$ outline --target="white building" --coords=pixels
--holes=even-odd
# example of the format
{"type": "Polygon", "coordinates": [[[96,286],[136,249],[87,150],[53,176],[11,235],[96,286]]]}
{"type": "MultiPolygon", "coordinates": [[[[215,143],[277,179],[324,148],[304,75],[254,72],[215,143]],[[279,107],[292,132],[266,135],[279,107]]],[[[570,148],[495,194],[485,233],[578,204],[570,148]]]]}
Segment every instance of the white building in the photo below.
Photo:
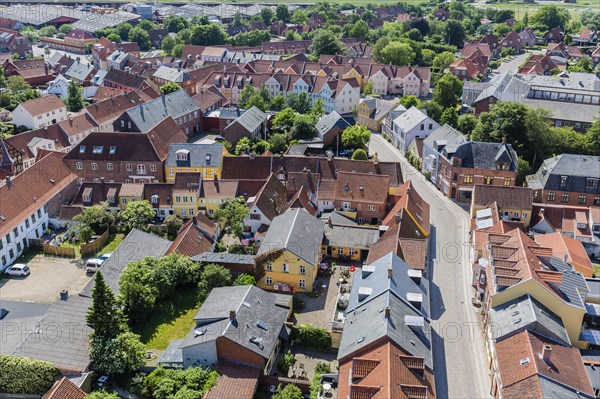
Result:
{"type": "Polygon", "coordinates": [[[441,126],[431,118],[424,112],[413,106],[405,112],[395,118],[392,122],[390,135],[393,144],[403,152],[407,152],[408,148],[415,138],[427,138],[432,132],[441,126]]]}
{"type": "Polygon", "coordinates": [[[24,102],[18,105],[13,112],[13,122],[17,127],[21,126],[25,126],[29,129],[36,129],[63,121],[67,118],[67,109],[64,103],[54,94],[49,94],[44,96],[24,102]]]}
{"type": "Polygon", "coordinates": [[[68,88],[71,82],[70,80],[66,78],[62,75],[58,75],[54,80],[48,83],[47,94],[54,94],[62,99],[66,99],[68,95],[68,88]]]}

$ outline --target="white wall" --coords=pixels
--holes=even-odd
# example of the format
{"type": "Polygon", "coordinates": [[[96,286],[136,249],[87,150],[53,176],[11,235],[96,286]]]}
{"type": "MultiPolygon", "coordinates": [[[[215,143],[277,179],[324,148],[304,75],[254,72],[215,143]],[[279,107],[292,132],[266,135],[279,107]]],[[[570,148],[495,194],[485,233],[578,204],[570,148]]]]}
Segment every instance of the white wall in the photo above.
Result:
{"type": "Polygon", "coordinates": [[[24,251],[28,245],[27,238],[34,239],[42,236],[44,232],[44,228],[48,228],[49,223],[48,219],[48,215],[45,210],[45,206],[41,205],[39,209],[34,212],[35,218],[34,223],[31,214],[17,226],[18,237],[13,231],[0,238],[0,271],[13,264],[16,260],[24,251]],[[10,243],[7,242],[10,238],[10,243]]]}

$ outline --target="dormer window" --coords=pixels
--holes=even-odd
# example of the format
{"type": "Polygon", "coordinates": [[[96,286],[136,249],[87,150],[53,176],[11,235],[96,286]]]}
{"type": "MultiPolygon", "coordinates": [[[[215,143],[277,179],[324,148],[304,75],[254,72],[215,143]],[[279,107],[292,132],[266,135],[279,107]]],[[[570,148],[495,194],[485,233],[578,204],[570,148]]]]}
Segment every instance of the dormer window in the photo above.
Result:
{"type": "Polygon", "coordinates": [[[560,179],[560,186],[564,188],[565,186],[566,188],[567,182],[567,176],[561,176],[560,179]]]}
{"type": "Polygon", "coordinates": [[[210,166],[211,162],[211,155],[209,154],[207,154],[205,160],[206,158],[206,165],[209,166],[210,166]]]}
{"type": "Polygon", "coordinates": [[[179,161],[187,161],[189,156],[189,150],[183,149],[176,151],[176,160],[179,161]]]}
{"type": "Polygon", "coordinates": [[[93,149],[93,154],[102,154],[103,150],[103,146],[94,146],[93,149]]]}
{"type": "Polygon", "coordinates": [[[151,199],[151,203],[153,204],[157,204],[159,200],[159,196],[157,194],[153,194],[155,195],[152,195],[151,199]]]}

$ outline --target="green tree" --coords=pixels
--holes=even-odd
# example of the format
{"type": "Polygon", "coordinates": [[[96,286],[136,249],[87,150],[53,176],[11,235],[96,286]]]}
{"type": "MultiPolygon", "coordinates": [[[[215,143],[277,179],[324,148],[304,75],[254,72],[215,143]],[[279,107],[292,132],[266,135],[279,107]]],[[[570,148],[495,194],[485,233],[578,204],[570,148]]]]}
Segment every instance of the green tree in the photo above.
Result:
{"type": "Polygon", "coordinates": [[[68,111],[73,112],[78,112],[84,108],[84,102],[82,94],[82,87],[77,84],[73,79],[68,86],[66,104],[68,111]]]}
{"type": "Polygon", "coordinates": [[[7,78],[6,83],[8,90],[9,90],[14,93],[22,92],[23,91],[30,90],[31,86],[26,82],[24,78],[18,75],[12,75],[7,78]]]}
{"type": "Polygon", "coordinates": [[[272,399],[302,399],[305,397],[299,387],[293,384],[288,384],[283,387],[280,383],[275,393],[272,397],[272,399]]]}
{"type": "Polygon", "coordinates": [[[79,229],[77,233],[77,237],[81,243],[87,243],[91,239],[94,234],[94,232],[90,227],[86,225],[82,225],[79,229]]]}
{"type": "Polygon", "coordinates": [[[313,37],[312,42],[310,48],[311,55],[317,59],[321,54],[332,54],[330,55],[341,54],[343,51],[343,45],[337,38],[334,34],[327,30],[320,29],[313,37]]]}
{"type": "Polygon", "coordinates": [[[568,10],[557,6],[558,5],[543,5],[529,18],[529,22],[535,25],[543,25],[547,29],[555,28],[556,27],[565,28],[567,23],[570,19],[570,15],[568,10]]]}
{"type": "Polygon", "coordinates": [[[527,160],[531,159],[531,155],[528,150],[527,145],[528,141],[526,120],[526,116],[528,112],[526,105],[514,102],[505,101],[503,102],[498,102],[492,106],[489,112],[485,112],[480,115],[477,125],[473,131],[472,136],[473,141],[500,142],[506,137],[508,143],[511,143],[516,151],[527,160]]]}
{"type": "Polygon", "coordinates": [[[530,161],[531,165],[535,165],[538,160],[544,159],[552,155],[551,147],[554,141],[551,137],[551,128],[552,124],[550,121],[551,113],[547,110],[543,108],[528,108],[525,112],[524,119],[526,135],[526,140],[519,140],[523,141],[524,147],[521,151],[522,156],[525,156],[527,161],[530,161]]]}
{"type": "Polygon", "coordinates": [[[256,283],[256,279],[253,275],[245,273],[238,275],[233,284],[234,286],[247,285],[255,285],[256,283]]]}
{"type": "Polygon", "coordinates": [[[126,209],[119,212],[119,217],[126,225],[129,230],[134,229],[147,230],[148,224],[156,215],[156,214],[153,208],[147,200],[137,201],[129,203],[126,209]]]}
{"type": "Polygon", "coordinates": [[[350,36],[353,38],[366,38],[369,33],[369,28],[367,24],[364,20],[361,19],[356,22],[352,27],[350,31],[350,36]]]}
{"type": "Polygon", "coordinates": [[[382,62],[386,64],[390,64],[400,66],[404,66],[409,64],[413,62],[416,55],[413,49],[409,44],[398,42],[392,42],[383,49],[380,57],[382,62]]]}
{"type": "Polygon", "coordinates": [[[241,15],[239,11],[234,14],[234,17],[231,23],[231,26],[237,27],[245,25],[241,15]]]}
{"type": "Polygon", "coordinates": [[[154,285],[152,279],[151,272],[156,262],[155,258],[145,258],[129,263],[125,269],[119,280],[120,296],[120,302],[122,303],[124,312],[128,317],[130,323],[134,324],[146,318],[154,308],[156,302],[159,295],[158,289],[154,285]]]}
{"type": "Polygon", "coordinates": [[[365,126],[359,125],[355,125],[345,129],[342,133],[341,138],[343,146],[347,148],[353,148],[357,149],[361,147],[370,141],[371,132],[365,126]]]}
{"type": "Polygon", "coordinates": [[[167,216],[164,221],[167,229],[167,234],[170,239],[174,239],[179,231],[183,224],[183,222],[176,214],[172,214],[172,215],[167,216]]]}
{"type": "Polygon", "coordinates": [[[4,68],[0,66],[0,88],[5,88],[6,86],[6,80],[5,75],[4,77],[5,72],[4,68]]]}
{"type": "Polygon", "coordinates": [[[121,333],[125,331],[125,319],[120,309],[117,305],[115,297],[110,287],[105,282],[102,272],[96,272],[94,279],[94,285],[92,289],[92,303],[86,315],[86,322],[89,327],[94,330],[93,336],[104,339],[110,339],[114,338],[121,333]]]}
{"type": "Polygon", "coordinates": [[[442,76],[437,82],[433,96],[433,100],[440,104],[444,108],[454,107],[458,102],[462,95],[463,82],[457,78],[454,74],[448,73],[442,76]]]}
{"type": "Polygon", "coordinates": [[[289,145],[291,138],[288,133],[275,133],[270,136],[268,141],[270,150],[277,155],[286,151],[289,145]]]}
{"type": "Polygon", "coordinates": [[[206,264],[200,275],[200,280],[198,284],[199,300],[205,300],[214,288],[228,286],[231,282],[231,274],[229,270],[221,265],[213,264],[206,264]]]}
{"type": "Polygon", "coordinates": [[[352,155],[352,160],[368,160],[368,156],[366,152],[362,149],[358,148],[360,149],[356,149],[352,155]]]}
{"type": "Polygon", "coordinates": [[[418,108],[423,109],[428,113],[426,114],[437,122],[441,122],[441,117],[443,113],[444,109],[440,104],[435,101],[427,101],[419,103],[418,108]]]}
{"type": "Polygon", "coordinates": [[[211,24],[209,25],[197,25],[192,28],[191,37],[191,44],[198,45],[209,46],[225,44],[226,40],[225,32],[217,25],[211,24]]]}
{"type": "Polygon", "coordinates": [[[161,44],[161,48],[167,55],[171,55],[174,48],[176,44],[176,40],[172,37],[171,36],[167,36],[162,40],[161,44]]]}
{"type": "Polygon", "coordinates": [[[446,109],[443,111],[440,121],[441,124],[447,124],[455,128],[459,127],[458,126],[458,114],[455,107],[451,107],[446,109]]]}
{"type": "Polygon", "coordinates": [[[98,391],[94,391],[86,396],[86,399],[120,399],[119,395],[115,392],[109,392],[104,389],[98,391]]]}
{"type": "Polygon", "coordinates": [[[52,37],[58,33],[57,29],[53,25],[49,25],[39,29],[39,35],[42,37],[52,37]]]}
{"type": "Polygon", "coordinates": [[[224,225],[227,232],[237,237],[241,236],[243,229],[243,222],[246,217],[247,219],[249,212],[244,197],[238,197],[225,200],[223,204],[214,212],[214,218],[224,225]]]}
{"type": "Polygon", "coordinates": [[[165,19],[163,23],[163,27],[167,29],[170,32],[176,33],[184,29],[189,28],[189,21],[185,18],[181,16],[171,15],[165,19]]]}
{"type": "Polygon", "coordinates": [[[590,141],[588,136],[584,133],[580,133],[576,131],[571,127],[552,127],[551,131],[553,147],[552,150],[553,154],[562,154],[566,153],[573,154],[581,154],[583,155],[588,154],[592,151],[590,148],[590,141]]]}
{"type": "Polygon", "coordinates": [[[279,111],[283,109],[285,107],[286,103],[285,97],[279,94],[275,95],[277,96],[274,96],[271,102],[271,109],[275,111],[279,111]]]}
{"type": "Polygon", "coordinates": [[[400,98],[399,103],[407,109],[408,109],[414,106],[417,108],[420,102],[419,99],[415,96],[409,95],[411,96],[404,96],[400,98]]]}
{"type": "Polygon", "coordinates": [[[321,99],[317,99],[314,103],[310,112],[310,114],[315,118],[313,119],[317,120],[325,114],[324,103],[325,102],[321,99]]]}
{"type": "Polygon", "coordinates": [[[291,130],[291,134],[293,139],[309,139],[314,137],[318,134],[315,126],[316,120],[310,115],[299,114],[295,119],[291,130]]]}
{"type": "Polygon", "coordinates": [[[151,46],[151,39],[149,33],[145,30],[139,27],[134,27],[129,32],[128,38],[130,42],[137,42],[140,48],[140,50],[145,51],[150,50],[151,46]]]}
{"type": "Polygon", "coordinates": [[[287,106],[291,108],[295,111],[301,114],[306,114],[310,111],[311,105],[311,101],[306,92],[302,92],[298,94],[294,93],[289,94],[287,98],[287,106]]]}
{"type": "Polygon", "coordinates": [[[600,155],[600,117],[597,117],[592,124],[587,133],[589,140],[590,144],[589,145],[592,155],[600,155]]]}
{"type": "Polygon", "coordinates": [[[288,8],[286,4],[279,4],[276,8],[275,14],[276,18],[276,20],[283,22],[290,22],[290,14],[288,8]]]}
{"type": "Polygon", "coordinates": [[[261,19],[262,19],[264,23],[268,26],[271,24],[273,17],[273,13],[269,7],[263,7],[260,12],[261,19]]]}
{"type": "Polygon", "coordinates": [[[433,71],[437,73],[443,73],[445,69],[449,67],[454,61],[455,57],[453,53],[445,51],[435,56],[432,67],[433,71]]]}
{"type": "Polygon", "coordinates": [[[291,22],[295,24],[303,25],[304,23],[305,25],[308,20],[308,18],[305,12],[299,9],[297,9],[293,14],[291,18],[291,22]]]}
{"type": "Polygon", "coordinates": [[[422,35],[420,31],[418,29],[414,28],[406,32],[405,36],[411,40],[416,41],[418,42],[422,40],[422,35]]]}
{"type": "Polygon", "coordinates": [[[72,31],[74,29],[72,25],[68,24],[64,24],[59,27],[59,32],[65,35],[66,35],[72,31]]]}
{"type": "Polygon", "coordinates": [[[453,19],[449,19],[446,23],[444,27],[444,41],[448,44],[459,46],[462,44],[466,36],[465,28],[461,22],[453,19]]]}
{"type": "Polygon", "coordinates": [[[160,91],[162,95],[166,95],[177,91],[182,90],[182,87],[176,83],[172,82],[168,82],[161,86],[160,87],[160,91]]]}
{"type": "Polygon", "coordinates": [[[530,165],[528,161],[520,157],[518,158],[517,167],[516,186],[523,186],[526,180],[526,176],[531,174],[532,170],[530,165]]]}
{"type": "Polygon", "coordinates": [[[92,337],[90,345],[90,358],[93,370],[104,373],[115,374],[123,374],[133,372],[137,370],[146,363],[146,348],[140,341],[139,336],[130,332],[125,332],[120,334],[116,337],[108,340],[98,337],[92,337]]]}
{"type": "Polygon", "coordinates": [[[272,129],[277,132],[281,132],[283,133],[291,131],[291,129],[297,116],[298,116],[297,112],[292,109],[288,107],[283,109],[282,111],[277,113],[273,119],[272,125],[272,129]]]}
{"type": "Polygon", "coordinates": [[[458,119],[458,130],[467,135],[470,135],[475,128],[475,127],[477,123],[477,118],[472,114],[463,114],[465,115],[461,115],[458,119]]]}
{"type": "Polygon", "coordinates": [[[107,37],[105,38],[114,43],[121,43],[121,38],[118,33],[113,32],[106,36],[107,37]]]}
{"type": "Polygon", "coordinates": [[[42,395],[48,391],[52,386],[57,378],[61,373],[52,363],[28,358],[9,355],[0,355],[0,385],[0,392],[14,394],[23,394],[42,395]]]}
{"type": "Polygon", "coordinates": [[[114,220],[114,215],[109,211],[107,202],[102,202],[98,204],[85,209],[79,214],[74,217],[74,221],[78,222],[84,225],[91,227],[95,234],[103,234],[109,226],[113,224],[114,220]]]}
{"type": "Polygon", "coordinates": [[[133,27],[130,23],[126,22],[118,25],[115,28],[117,32],[120,36],[123,41],[124,41],[128,40],[130,31],[131,31],[133,27]]]}
{"type": "Polygon", "coordinates": [[[575,64],[568,67],[568,70],[572,72],[581,72],[585,73],[592,72],[593,70],[593,65],[591,59],[586,56],[584,56],[579,58],[579,59],[575,64]]]}
{"type": "Polygon", "coordinates": [[[237,143],[235,149],[235,154],[237,155],[241,155],[247,152],[250,152],[252,145],[252,144],[251,140],[247,137],[242,137],[237,143]]]}

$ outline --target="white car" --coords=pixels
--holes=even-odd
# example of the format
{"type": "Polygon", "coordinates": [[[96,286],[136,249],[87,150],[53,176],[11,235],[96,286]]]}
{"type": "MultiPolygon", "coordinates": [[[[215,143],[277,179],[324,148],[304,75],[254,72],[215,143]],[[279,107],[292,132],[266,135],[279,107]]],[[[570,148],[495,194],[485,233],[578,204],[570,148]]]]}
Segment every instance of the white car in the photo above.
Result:
{"type": "Polygon", "coordinates": [[[13,276],[26,276],[30,274],[30,270],[28,266],[24,264],[14,264],[6,269],[5,273],[8,275],[13,276]]]}
{"type": "Polygon", "coordinates": [[[101,267],[104,262],[104,260],[99,258],[91,258],[86,261],[86,273],[95,273],[101,267]]]}

